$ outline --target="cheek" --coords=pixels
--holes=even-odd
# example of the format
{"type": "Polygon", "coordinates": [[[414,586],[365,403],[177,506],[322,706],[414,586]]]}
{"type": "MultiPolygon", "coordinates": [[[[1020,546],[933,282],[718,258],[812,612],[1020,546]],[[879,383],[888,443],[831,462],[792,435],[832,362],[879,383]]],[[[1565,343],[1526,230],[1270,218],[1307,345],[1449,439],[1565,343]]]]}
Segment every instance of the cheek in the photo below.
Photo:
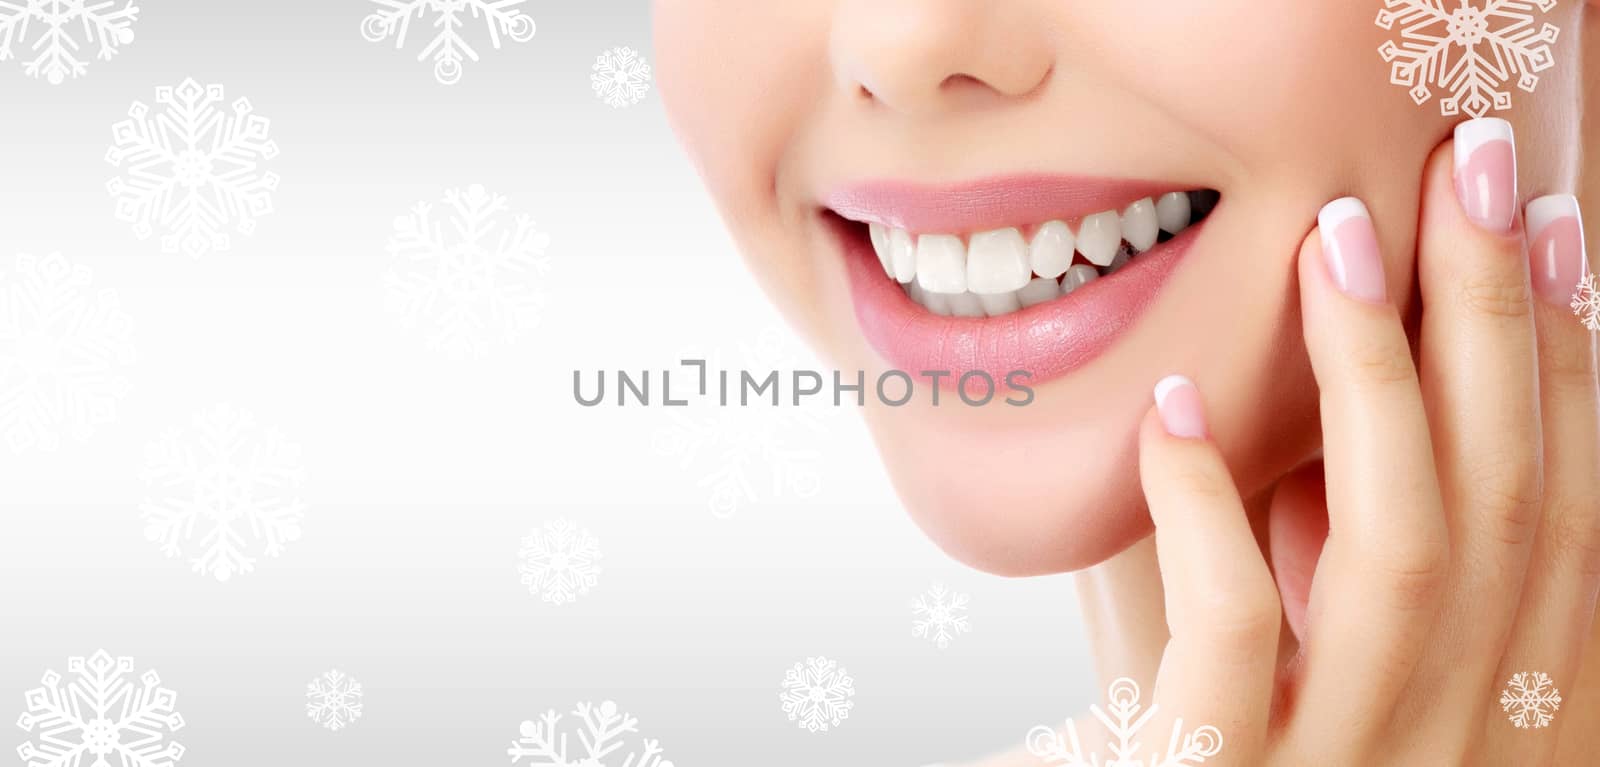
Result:
{"type": "Polygon", "coordinates": [[[655,9],[655,38],[659,88],[672,125],[737,234],[741,221],[768,219],[776,213],[773,192],[776,167],[794,129],[803,123],[808,109],[826,85],[827,32],[825,14],[802,4],[737,0],[658,0],[655,9]]]}

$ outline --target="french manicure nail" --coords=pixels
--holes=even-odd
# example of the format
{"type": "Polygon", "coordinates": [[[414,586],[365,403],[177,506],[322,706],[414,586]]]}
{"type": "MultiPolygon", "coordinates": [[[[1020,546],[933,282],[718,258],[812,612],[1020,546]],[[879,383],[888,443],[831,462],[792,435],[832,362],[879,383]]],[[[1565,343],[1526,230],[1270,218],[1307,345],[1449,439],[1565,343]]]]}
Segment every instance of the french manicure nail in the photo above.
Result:
{"type": "Polygon", "coordinates": [[[1198,390],[1192,381],[1184,376],[1172,375],[1161,380],[1156,386],[1154,392],[1158,413],[1167,432],[1176,438],[1203,439],[1207,437],[1207,430],[1202,399],[1198,390]]]}
{"type": "Polygon", "coordinates": [[[1535,199],[1526,206],[1525,215],[1530,242],[1531,276],[1536,292],[1542,299],[1562,307],[1567,307],[1588,269],[1584,237],[1578,200],[1573,195],[1552,195],[1535,199]]]}
{"type": "Polygon", "coordinates": [[[1318,222],[1326,265],[1334,282],[1346,295],[1364,302],[1382,304],[1388,301],[1383,263],[1375,231],[1368,209],[1358,198],[1346,197],[1327,204],[1319,213],[1318,222]]]}
{"type": "Polygon", "coordinates": [[[1480,118],[1461,123],[1456,127],[1454,137],[1455,186],[1461,203],[1468,217],[1481,227],[1495,233],[1509,233],[1514,223],[1517,200],[1517,175],[1514,133],[1510,123],[1500,118],[1480,118]]]}

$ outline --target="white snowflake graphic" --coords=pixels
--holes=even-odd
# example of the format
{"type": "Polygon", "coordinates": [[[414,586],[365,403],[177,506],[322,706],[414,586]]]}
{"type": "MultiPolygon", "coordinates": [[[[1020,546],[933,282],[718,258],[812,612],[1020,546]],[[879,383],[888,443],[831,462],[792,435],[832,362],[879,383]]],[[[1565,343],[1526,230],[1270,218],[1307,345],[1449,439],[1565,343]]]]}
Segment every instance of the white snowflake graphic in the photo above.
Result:
{"type": "Polygon", "coordinates": [[[597,541],[588,529],[578,529],[574,523],[565,519],[556,519],[536,528],[523,541],[519,551],[521,582],[544,601],[557,605],[570,603],[579,596],[588,594],[596,584],[602,569],[596,564],[602,557],[597,541]]]}
{"type": "Polygon", "coordinates": [[[514,740],[508,751],[513,764],[523,764],[522,760],[527,759],[526,767],[673,767],[673,762],[662,758],[663,750],[657,740],[639,737],[637,747],[621,750],[630,745],[628,735],[637,733],[637,718],[619,711],[615,702],[605,701],[597,706],[586,702],[578,703],[572,715],[576,717],[576,726],[562,728],[563,716],[550,709],[536,721],[524,721],[520,727],[520,738],[514,740]],[[577,734],[577,749],[570,748],[569,734],[577,734]]]}
{"type": "Polygon", "coordinates": [[[510,345],[536,326],[545,301],[540,278],[551,269],[546,251],[551,240],[525,214],[510,215],[506,198],[474,184],[465,190],[451,189],[443,197],[444,216],[436,216],[432,204],[418,202],[407,215],[396,218],[387,249],[399,264],[385,276],[388,309],[408,328],[424,323],[426,346],[459,360],[483,355],[494,344],[510,345]]]}
{"type": "Polygon", "coordinates": [[[479,54],[462,33],[467,20],[462,14],[470,12],[471,20],[483,18],[493,49],[501,49],[502,37],[521,44],[534,38],[536,27],[534,20],[519,8],[526,0],[371,0],[378,8],[362,20],[361,33],[367,41],[377,43],[393,37],[397,49],[404,47],[407,33],[413,19],[420,20],[433,15],[432,26],[438,31],[417,57],[420,61],[432,56],[436,80],[441,84],[453,85],[461,79],[465,61],[479,61],[479,54]]]}
{"type": "Polygon", "coordinates": [[[1400,42],[1387,41],[1378,49],[1384,60],[1391,64],[1391,83],[1407,88],[1418,106],[1433,97],[1432,86],[1448,91],[1450,95],[1440,99],[1440,114],[1450,116],[1464,113],[1476,117],[1512,107],[1512,96],[1506,85],[1513,81],[1525,92],[1535,91],[1541,73],[1555,64],[1551,46],[1559,36],[1559,29],[1550,23],[1535,27],[1534,8],[1549,13],[1558,0],[1387,0],[1375,23],[1387,31],[1400,24],[1400,42]]]}
{"type": "Polygon", "coordinates": [[[848,716],[855,703],[849,699],[855,695],[854,681],[836,662],[825,657],[812,657],[786,671],[779,697],[784,713],[802,729],[812,732],[826,732],[830,726],[838,727],[848,716]]]}
{"type": "Polygon", "coordinates": [[[1600,332],[1600,283],[1595,274],[1587,274],[1581,281],[1572,301],[1571,307],[1582,323],[1584,327],[1592,331],[1600,332]]]}
{"type": "MultiPolygon", "coordinates": [[[[700,476],[697,485],[708,492],[708,510],[717,518],[732,518],[746,505],[769,503],[787,496],[805,500],[820,494],[822,482],[817,469],[819,451],[798,445],[804,434],[819,435],[826,430],[816,408],[792,407],[780,397],[789,395],[784,382],[792,369],[801,368],[792,337],[775,327],[767,327],[750,343],[740,343],[732,355],[720,349],[708,354],[692,350],[682,353],[678,359],[705,359],[705,400],[691,403],[699,407],[673,408],[670,414],[671,424],[655,433],[652,444],[657,454],[678,459],[679,469],[700,476]],[[751,395],[751,407],[740,407],[741,374],[748,371],[758,383],[774,370],[779,373],[780,406],[770,406],[770,395],[751,395]],[[727,405],[716,407],[721,398],[719,372],[726,372],[727,405]]],[[[674,376],[674,391],[694,393],[700,385],[691,366],[674,376]],[[676,383],[684,373],[694,385],[676,383]]]]}
{"type": "Polygon", "coordinates": [[[97,426],[114,420],[117,403],[130,388],[121,371],[135,360],[131,322],[113,289],[90,290],[94,275],[88,267],[71,263],[57,253],[41,258],[21,253],[16,257],[14,276],[0,269],[0,436],[15,454],[33,446],[49,452],[59,448],[62,430],[81,442],[91,436],[97,426]]]}
{"type": "Polygon", "coordinates": [[[1107,687],[1109,713],[1098,705],[1091,706],[1091,713],[1117,741],[1106,744],[1107,754],[1103,760],[1097,752],[1085,755],[1075,722],[1068,720],[1064,733],[1046,725],[1035,726],[1028,734],[1026,740],[1028,752],[1048,763],[1069,767],[1184,767],[1203,763],[1220,752],[1223,745],[1222,733],[1215,727],[1207,725],[1185,733],[1182,718],[1175,719],[1164,753],[1155,750],[1143,751],[1139,739],[1140,731],[1159,710],[1154,702],[1146,710],[1140,703],[1140,689],[1132,679],[1120,678],[1107,687]]]}
{"type": "Polygon", "coordinates": [[[32,733],[37,726],[40,739],[22,744],[17,751],[28,767],[166,767],[171,767],[182,759],[186,749],[169,737],[185,726],[182,716],[176,711],[176,693],[160,686],[160,678],[153,669],[133,678],[134,663],[130,657],[114,657],[102,649],[87,659],[80,656],[68,658],[67,671],[75,677],[63,685],[62,676],[53,670],[45,672],[41,686],[24,694],[27,708],[18,721],[19,728],[32,733]]]}
{"type": "Polygon", "coordinates": [[[145,448],[146,466],[140,477],[156,489],[158,497],[145,500],[140,507],[147,539],[160,543],[162,552],[170,558],[182,555],[184,547],[193,543],[192,569],[225,582],[237,574],[252,572],[258,556],[279,557],[286,543],[299,539],[305,505],[294,492],[305,480],[299,447],[287,441],[277,429],[260,427],[251,413],[223,404],[203,410],[192,418],[193,441],[182,431],[174,428],[145,448]]]}
{"type": "Polygon", "coordinates": [[[92,44],[98,48],[94,55],[102,60],[109,60],[134,39],[133,25],[141,11],[131,0],[0,0],[0,62],[17,57],[16,45],[34,58],[23,62],[26,75],[36,78],[43,76],[50,84],[61,84],[67,77],[78,78],[85,74],[88,66],[83,49],[92,44]],[[83,40],[75,36],[75,27],[81,27],[83,40]]]}
{"type": "Polygon", "coordinates": [[[1550,676],[1543,672],[1518,672],[1511,677],[1500,697],[1500,704],[1511,722],[1518,728],[1532,729],[1543,728],[1551,724],[1562,700],[1550,676]]]}
{"type": "Polygon", "coordinates": [[[337,731],[359,719],[363,712],[362,698],[363,694],[362,685],[339,670],[331,670],[307,683],[307,716],[330,731],[337,731]]]}
{"type": "Polygon", "coordinates": [[[966,594],[949,592],[943,584],[935,583],[927,592],[915,598],[912,603],[913,619],[913,636],[928,638],[940,649],[946,649],[955,637],[970,631],[969,621],[966,612],[970,597],[966,594]]]}
{"type": "Polygon", "coordinates": [[[142,102],[133,102],[128,118],[112,126],[114,144],[105,155],[108,163],[125,171],[106,185],[114,199],[117,219],[133,224],[134,233],[143,240],[159,229],[163,251],[198,257],[208,251],[227,251],[233,243],[224,229],[230,222],[238,233],[250,235],[260,217],[272,212],[272,192],[278,187],[279,177],[262,166],[280,153],[277,144],[268,137],[271,121],[256,114],[250,102],[242,97],[225,106],[223,85],[203,85],[187,78],[178,87],[162,86],[156,89],[156,111],[142,102]]]}
{"type": "Polygon", "coordinates": [[[597,56],[591,76],[592,87],[597,97],[606,104],[615,108],[620,108],[636,104],[648,94],[651,81],[651,67],[636,51],[628,47],[616,47],[597,56]]]}

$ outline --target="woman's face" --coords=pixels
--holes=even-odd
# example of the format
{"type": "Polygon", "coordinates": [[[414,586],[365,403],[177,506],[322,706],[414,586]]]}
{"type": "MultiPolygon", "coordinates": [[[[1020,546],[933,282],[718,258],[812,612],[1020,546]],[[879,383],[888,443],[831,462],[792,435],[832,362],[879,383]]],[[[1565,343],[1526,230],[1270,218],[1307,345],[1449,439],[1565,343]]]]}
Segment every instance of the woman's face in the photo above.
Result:
{"type": "MultiPolygon", "coordinates": [[[[1213,430],[1246,494],[1261,491],[1318,447],[1317,394],[1299,335],[1293,256],[1323,202],[1357,194],[1372,208],[1389,261],[1390,290],[1403,305],[1412,306],[1414,237],[1422,163],[1459,118],[1441,118],[1436,100],[1420,106],[1390,80],[1377,48],[1393,34],[1374,25],[1380,1],[1306,0],[1283,10],[1252,0],[1069,2],[1065,0],[656,0],[657,72],[671,118],[758,278],[789,319],[841,369],[885,370],[1030,371],[1036,399],[1026,407],[941,405],[869,408],[866,416],[898,490],[919,524],[949,553],[979,568],[1012,575],[1076,569],[1101,561],[1149,532],[1136,473],[1135,434],[1155,382],[1168,373],[1186,373],[1208,394],[1213,430]],[[1137,256],[1102,266],[1129,245],[1137,256]],[[1208,192],[1221,201],[1202,219],[1208,192]]],[[[1572,188],[1577,19],[1564,3],[1545,20],[1571,30],[1535,95],[1513,89],[1519,153],[1523,197],[1572,188]]]]}

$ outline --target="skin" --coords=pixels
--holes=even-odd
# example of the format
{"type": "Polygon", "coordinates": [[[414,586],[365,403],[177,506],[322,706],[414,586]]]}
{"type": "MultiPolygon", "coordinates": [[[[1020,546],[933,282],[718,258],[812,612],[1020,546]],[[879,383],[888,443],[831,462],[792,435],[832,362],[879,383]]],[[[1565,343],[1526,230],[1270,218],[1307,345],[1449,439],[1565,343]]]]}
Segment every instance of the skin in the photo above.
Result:
{"type": "MultiPolygon", "coordinates": [[[[1372,7],[1343,0],[1309,0],[1270,18],[1249,0],[975,3],[956,0],[779,1],[657,0],[658,77],[672,121],[757,277],[793,324],[841,369],[883,369],[856,324],[842,258],[818,219],[818,199],[837,184],[882,177],[937,183],[1031,170],[1156,180],[1221,190],[1223,202],[1154,305],[1104,356],[1063,378],[1041,385],[1030,408],[868,408],[867,420],[906,508],[951,556],[996,574],[1025,575],[1087,569],[1079,584],[1104,677],[1129,676],[1230,726],[1229,757],[1301,764],[1320,746],[1366,763],[1411,763],[1396,755],[1446,755],[1436,763],[1464,763],[1471,748],[1504,756],[1510,741],[1480,742],[1502,663],[1538,658],[1577,692],[1595,688],[1600,660],[1586,665],[1595,566],[1580,556],[1575,576],[1536,569],[1538,535],[1496,535],[1476,526],[1516,518],[1475,513],[1472,461],[1506,442],[1507,420],[1444,420],[1440,403],[1471,404],[1479,414],[1508,410],[1471,382],[1510,369],[1498,388],[1534,428],[1527,465],[1545,464],[1539,413],[1562,412],[1593,426],[1593,404],[1555,407],[1538,385],[1550,349],[1593,351],[1592,340],[1549,343],[1546,330],[1559,314],[1526,315],[1528,348],[1445,298],[1466,281],[1460,255],[1519,250],[1521,238],[1482,237],[1461,215],[1448,181],[1451,119],[1389,84],[1372,7]],[[1391,298],[1384,310],[1344,305],[1328,283],[1312,219],[1324,202],[1357,195],[1373,212],[1391,298]],[[1395,340],[1424,370],[1409,408],[1375,406],[1338,355],[1394,347],[1395,340]],[[1210,437],[1197,445],[1169,445],[1150,414],[1150,385],[1172,371],[1189,375],[1204,394],[1210,437]],[[1393,454],[1386,465],[1323,432],[1333,415],[1380,412],[1393,454]],[[1323,647],[1391,643],[1393,654],[1352,658],[1309,652],[1305,614],[1331,632],[1323,647]],[[1360,718],[1337,705],[1356,693],[1331,682],[1343,670],[1345,681],[1396,678],[1360,718]],[[1402,465],[1431,480],[1433,498],[1402,479],[1369,487],[1346,467],[1402,465]],[[1210,617],[1171,613],[1163,578],[1214,611],[1210,617]],[[1420,587],[1381,565],[1388,554],[1440,577],[1420,587]],[[1330,497],[1309,460],[1345,454],[1330,497]],[[1377,610],[1396,593],[1413,595],[1417,610],[1377,610]],[[1524,583],[1563,583],[1560,599],[1521,590],[1524,583]],[[1547,646],[1524,647],[1517,637],[1556,636],[1547,646]],[[1334,529],[1319,567],[1320,524],[1334,529]],[[1335,595],[1368,594],[1362,610],[1335,595]],[[1373,540],[1402,541],[1395,551],[1373,550],[1373,540]],[[1203,672],[1208,665],[1237,672],[1223,679],[1203,672]],[[1362,733],[1329,745],[1327,732],[1362,733]]],[[[1584,58],[1600,77],[1600,6],[1562,3],[1546,18],[1564,32],[1536,94],[1514,92],[1521,200],[1580,189],[1591,210],[1600,198],[1578,148],[1600,131],[1580,118],[1584,58]]],[[[1542,468],[1537,502],[1517,505],[1534,521],[1599,497],[1591,444],[1569,465],[1542,468]]],[[[1522,763],[1580,763],[1591,727],[1568,727],[1522,763]]],[[[1589,696],[1576,695],[1563,721],[1600,721],[1589,696]]]]}

